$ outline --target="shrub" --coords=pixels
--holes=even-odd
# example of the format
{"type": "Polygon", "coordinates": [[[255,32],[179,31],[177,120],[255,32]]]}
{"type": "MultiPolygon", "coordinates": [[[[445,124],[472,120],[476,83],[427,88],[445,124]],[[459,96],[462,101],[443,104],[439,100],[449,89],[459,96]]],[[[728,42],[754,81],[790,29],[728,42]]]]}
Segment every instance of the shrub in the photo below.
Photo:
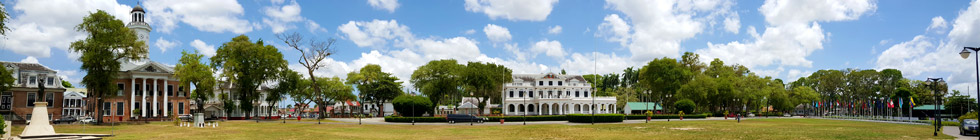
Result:
{"type": "MultiPolygon", "coordinates": [[[[526,121],[566,121],[568,116],[564,115],[546,115],[544,116],[528,116],[526,117],[526,121]]],[[[489,121],[498,121],[501,119],[505,119],[506,122],[517,122],[524,121],[525,117],[521,116],[491,116],[487,117],[489,121]]]]}
{"type": "Polygon", "coordinates": [[[447,122],[446,118],[444,117],[403,117],[391,116],[388,116],[384,117],[385,122],[412,122],[413,118],[415,121],[416,122],[447,122]]]}
{"type": "MultiPolygon", "coordinates": [[[[677,114],[657,114],[651,116],[651,119],[678,119],[680,116],[677,114]]],[[[683,115],[685,119],[702,119],[707,117],[712,114],[708,113],[704,113],[706,114],[695,114],[683,115]]],[[[629,119],[646,119],[646,115],[627,115],[626,118],[629,119]]]]}
{"type": "Polygon", "coordinates": [[[695,107],[696,107],[694,102],[689,99],[683,99],[674,103],[674,107],[679,111],[687,112],[689,113],[693,112],[695,107]]]}
{"type": "Polygon", "coordinates": [[[961,122],[965,119],[976,119],[978,118],[977,114],[978,116],[977,112],[970,112],[965,114],[964,114],[959,117],[959,121],[961,122]]]}
{"type": "Polygon", "coordinates": [[[392,99],[392,103],[394,110],[398,112],[402,116],[406,116],[417,117],[422,115],[426,113],[426,112],[430,112],[432,105],[431,101],[426,97],[418,96],[402,95],[392,99]]]}
{"type": "MultiPolygon", "coordinates": [[[[595,114],[594,117],[594,122],[622,122],[625,116],[626,115],[618,114],[595,114]]],[[[571,114],[567,116],[569,122],[584,123],[588,123],[593,122],[593,115],[589,114],[571,114]]]]}

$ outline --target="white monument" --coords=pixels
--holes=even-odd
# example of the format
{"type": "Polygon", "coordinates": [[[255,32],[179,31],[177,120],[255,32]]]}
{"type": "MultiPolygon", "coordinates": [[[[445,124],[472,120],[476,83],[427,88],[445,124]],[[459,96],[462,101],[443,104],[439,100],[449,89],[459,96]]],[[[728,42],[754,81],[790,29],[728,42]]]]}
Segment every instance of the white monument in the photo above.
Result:
{"type": "Polygon", "coordinates": [[[47,102],[35,102],[35,106],[32,113],[34,115],[30,118],[31,123],[26,127],[20,136],[29,136],[50,135],[56,135],[54,128],[50,124],[47,111],[47,102]]]}

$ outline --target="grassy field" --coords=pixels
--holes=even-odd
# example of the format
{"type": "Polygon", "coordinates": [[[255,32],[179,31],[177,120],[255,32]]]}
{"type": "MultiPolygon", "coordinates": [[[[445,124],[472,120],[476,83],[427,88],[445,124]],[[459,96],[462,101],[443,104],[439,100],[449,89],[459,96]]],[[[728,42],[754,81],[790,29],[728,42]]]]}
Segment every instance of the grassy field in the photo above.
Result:
{"type": "MultiPolygon", "coordinates": [[[[932,137],[931,126],[815,119],[752,119],[737,123],[733,120],[721,121],[690,121],[652,122],[648,124],[612,124],[578,125],[553,124],[541,125],[485,125],[481,126],[457,125],[372,125],[338,124],[279,123],[267,122],[257,123],[253,121],[233,121],[221,123],[221,128],[189,128],[172,126],[172,123],[159,122],[141,125],[101,126],[55,125],[55,129],[60,133],[98,133],[109,134],[113,129],[116,136],[107,139],[953,139],[949,136],[932,137]]],[[[15,126],[13,135],[20,134],[25,126],[15,126]]]]}

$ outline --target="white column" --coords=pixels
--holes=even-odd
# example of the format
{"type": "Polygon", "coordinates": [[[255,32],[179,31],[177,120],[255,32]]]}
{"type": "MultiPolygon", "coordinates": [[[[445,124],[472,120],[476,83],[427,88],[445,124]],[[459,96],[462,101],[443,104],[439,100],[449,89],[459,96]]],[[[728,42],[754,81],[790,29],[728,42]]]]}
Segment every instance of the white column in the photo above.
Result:
{"type": "Polygon", "coordinates": [[[558,111],[559,109],[558,114],[560,115],[564,115],[564,111],[563,107],[564,105],[563,104],[559,104],[558,107],[558,111]]]}
{"type": "Polygon", "coordinates": [[[168,94],[170,92],[168,88],[166,87],[168,86],[167,79],[164,79],[164,84],[163,89],[164,87],[164,94],[163,92],[164,98],[163,96],[164,101],[162,101],[168,105],[163,105],[163,116],[166,117],[168,116],[169,109],[169,105],[168,94]]]}
{"type": "Polygon", "coordinates": [[[146,78],[142,78],[143,84],[138,87],[142,89],[141,100],[142,100],[141,104],[141,110],[140,112],[142,117],[147,117],[146,112],[147,112],[146,99],[146,95],[148,94],[147,89],[148,91],[146,84],[146,78]]]}
{"type": "Polygon", "coordinates": [[[157,84],[158,79],[153,79],[153,95],[152,93],[153,99],[153,105],[152,103],[153,108],[153,112],[152,116],[155,117],[157,117],[158,111],[158,102],[157,98],[158,90],[158,86],[157,88],[158,82],[157,84]]]}
{"type": "Polygon", "coordinates": [[[135,77],[131,77],[131,99],[129,101],[131,106],[130,107],[130,114],[129,114],[131,117],[134,116],[131,111],[131,110],[135,108],[135,77]]]}

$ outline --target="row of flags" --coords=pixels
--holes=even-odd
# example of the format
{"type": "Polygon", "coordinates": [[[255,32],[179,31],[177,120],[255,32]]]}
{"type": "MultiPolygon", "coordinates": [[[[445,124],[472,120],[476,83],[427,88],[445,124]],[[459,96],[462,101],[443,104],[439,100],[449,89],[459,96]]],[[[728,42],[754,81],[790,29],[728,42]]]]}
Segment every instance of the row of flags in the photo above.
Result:
{"type": "MultiPolygon", "coordinates": [[[[857,104],[862,108],[866,108],[870,106],[882,108],[882,107],[893,108],[895,107],[894,100],[888,99],[890,100],[879,100],[861,101],[857,101],[858,103],[857,104]]],[[[817,101],[813,102],[814,107],[818,108],[821,107],[825,107],[824,102],[815,102],[817,101]]],[[[844,106],[845,107],[854,108],[855,103],[854,102],[850,102],[850,103],[845,101],[844,106]]],[[[903,108],[904,101],[901,97],[898,100],[898,106],[899,108],[903,108]]],[[[842,105],[841,104],[840,100],[836,100],[831,106],[836,106],[840,107],[842,105]]],[[[909,102],[911,106],[915,106],[914,98],[910,98],[909,102]]]]}

